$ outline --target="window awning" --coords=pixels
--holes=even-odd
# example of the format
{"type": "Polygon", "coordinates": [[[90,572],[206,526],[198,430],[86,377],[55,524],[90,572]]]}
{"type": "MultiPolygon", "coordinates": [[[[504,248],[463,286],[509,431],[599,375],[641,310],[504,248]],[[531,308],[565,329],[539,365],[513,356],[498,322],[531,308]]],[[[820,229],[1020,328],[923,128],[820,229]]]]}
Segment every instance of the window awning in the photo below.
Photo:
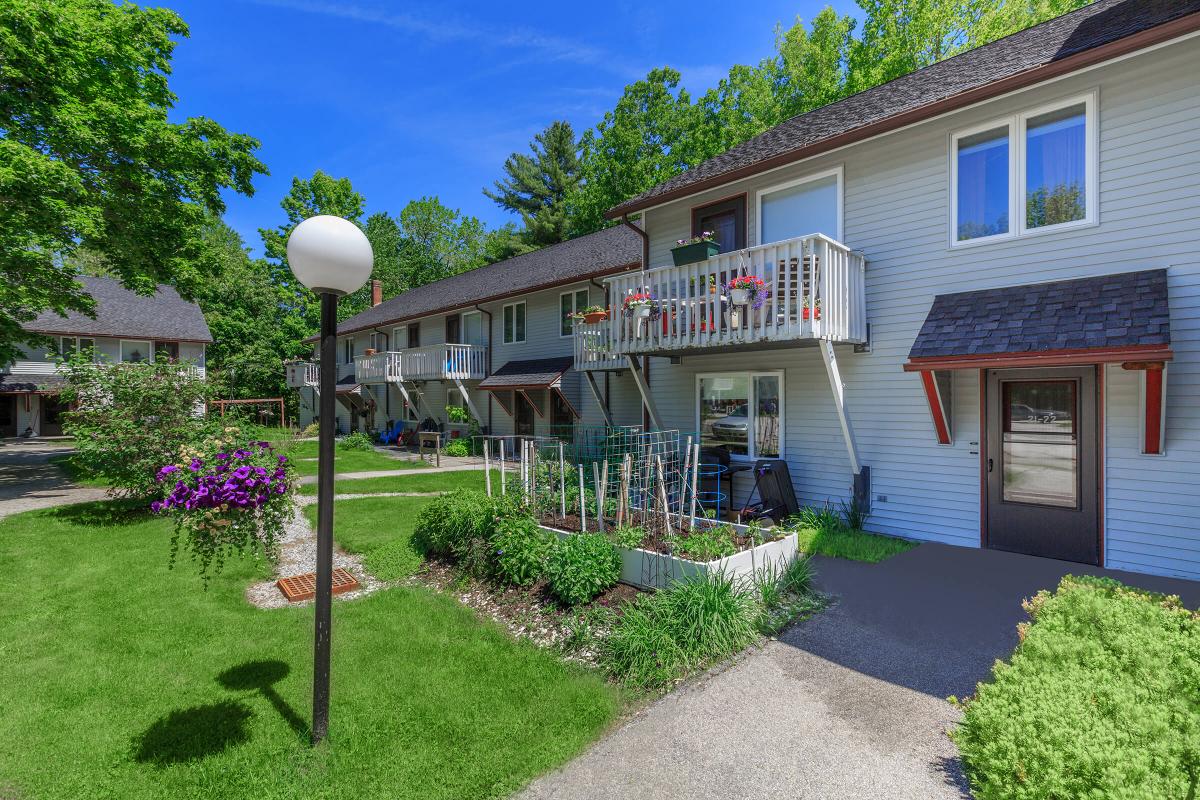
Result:
{"type": "Polygon", "coordinates": [[[512,410],[497,393],[511,392],[524,395],[539,415],[544,416],[542,406],[529,397],[528,392],[538,390],[545,390],[559,395],[575,417],[579,419],[579,414],[561,391],[561,381],[563,374],[573,366],[573,356],[513,361],[508,362],[478,384],[479,389],[491,392],[505,411],[511,415],[512,410]]]}
{"type": "Polygon", "coordinates": [[[1161,452],[1164,366],[1172,357],[1166,269],[1158,269],[941,295],[936,297],[910,351],[904,370],[920,373],[939,443],[950,444],[949,370],[987,369],[1120,363],[1124,368],[1142,371],[1143,395],[1150,398],[1145,411],[1145,453],[1161,452]]]}

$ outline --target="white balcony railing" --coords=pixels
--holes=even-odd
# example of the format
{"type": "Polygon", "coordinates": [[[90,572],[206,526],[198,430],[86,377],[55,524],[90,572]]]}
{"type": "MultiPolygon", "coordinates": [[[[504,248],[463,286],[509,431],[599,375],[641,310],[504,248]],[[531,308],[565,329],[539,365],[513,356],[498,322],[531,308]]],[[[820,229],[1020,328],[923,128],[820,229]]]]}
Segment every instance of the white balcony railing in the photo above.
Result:
{"type": "Polygon", "coordinates": [[[412,380],[480,380],[487,376],[487,347],[480,345],[454,344],[439,344],[396,351],[391,351],[356,357],[355,362],[355,378],[360,383],[382,383],[412,380]]]}
{"type": "Polygon", "coordinates": [[[812,339],[859,343],[866,341],[865,284],[865,257],[827,236],[815,234],[717,255],[702,262],[618,275],[606,279],[614,308],[607,321],[591,325],[580,323],[575,327],[575,364],[582,369],[616,368],[626,354],[694,350],[760,343],[812,339]],[[737,276],[757,276],[765,281],[765,295],[757,309],[753,303],[735,304],[725,286],[737,276]],[[626,316],[621,311],[625,296],[649,292],[656,313],[649,317],[626,316]]]}
{"type": "Polygon", "coordinates": [[[316,387],[319,383],[319,365],[311,362],[295,362],[286,364],[286,383],[291,388],[299,388],[316,387]]]}
{"type": "MultiPolygon", "coordinates": [[[[8,374],[16,376],[26,375],[58,374],[65,371],[64,367],[56,362],[23,360],[14,362],[0,369],[0,374],[8,374]]],[[[190,364],[185,362],[182,368],[192,375],[202,380],[206,378],[206,367],[190,364]]],[[[102,360],[97,362],[103,364],[109,362],[102,360]]]]}

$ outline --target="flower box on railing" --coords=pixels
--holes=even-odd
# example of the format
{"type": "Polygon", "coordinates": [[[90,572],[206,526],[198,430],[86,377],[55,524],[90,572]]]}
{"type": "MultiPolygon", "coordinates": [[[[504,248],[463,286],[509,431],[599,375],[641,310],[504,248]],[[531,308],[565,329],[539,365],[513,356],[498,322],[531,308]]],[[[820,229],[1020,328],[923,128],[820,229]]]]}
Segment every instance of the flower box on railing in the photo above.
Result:
{"type": "Polygon", "coordinates": [[[717,255],[720,251],[720,247],[717,242],[710,240],[701,241],[677,246],[671,249],[674,266],[681,266],[702,261],[717,255]]]}

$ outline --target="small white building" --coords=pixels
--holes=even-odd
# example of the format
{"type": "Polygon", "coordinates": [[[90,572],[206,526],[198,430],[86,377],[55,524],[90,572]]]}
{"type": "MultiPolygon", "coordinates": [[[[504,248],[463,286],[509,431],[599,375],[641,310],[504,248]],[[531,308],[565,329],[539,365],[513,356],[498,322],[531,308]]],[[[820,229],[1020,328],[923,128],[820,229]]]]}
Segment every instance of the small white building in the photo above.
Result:
{"type": "Polygon", "coordinates": [[[61,436],[61,414],[65,409],[58,396],[64,382],[57,364],[57,356],[89,350],[97,361],[130,362],[168,358],[193,365],[204,376],[206,346],[213,339],[198,304],[183,300],[173,288],[161,284],[153,296],[142,296],[123,287],[118,280],[105,277],[79,277],[96,304],[94,318],[73,311],[64,316],[45,311],[23,328],[52,338],[52,346],[25,348],[24,356],[0,369],[0,435],[61,436]]]}

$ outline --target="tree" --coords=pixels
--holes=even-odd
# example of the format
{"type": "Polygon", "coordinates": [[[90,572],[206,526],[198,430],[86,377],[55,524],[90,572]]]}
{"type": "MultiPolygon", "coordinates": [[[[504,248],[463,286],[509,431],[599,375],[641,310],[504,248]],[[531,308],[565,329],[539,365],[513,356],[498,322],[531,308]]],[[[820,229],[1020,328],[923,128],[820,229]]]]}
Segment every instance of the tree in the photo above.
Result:
{"type": "Polygon", "coordinates": [[[223,211],[222,189],[252,195],[252,178],[267,171],[254,154],[260,143],[250,136],[230,133],[211,119],[199,117],[172,124],[167,117],[177,98],[167,86],[176,37],[187,37],[187,26],[173,12],[102,0],[7,0],[0,9],[0,174],[0,364],[16,358],[18,344],[42,341],[19,327],[42,311],[91,313],[95,304],[76,280],[72,256],[83,247],[102,258],[106,269],[131,289],[149,294],[159,282],[173,284],[188,297],[202,279],[196,267],[206,215],[223,211]]]}
{"type": "Polygon", "coordinates": [[[460,210],[447,208],[436,196],[428,196],[410,202],[400,211],[399,220],[403,238],[400,257],[401,267],[409,287],[420,286],[479,266],[487,262],[488,233],[483,223],[475,217],[461,214],[460,210]]]}
{"type": "Polygon", "coordinates": [[[627,86],[614,109],[606,114],[594,130],[586,131],[581,140],[581,168],[584,184],[571,203],[572,234],[587,233],[605,227],[604,212],[609,208],[675,175],[698,162],[699,148],[691,137],[698,117],[692,107],[688,93],[679,87],[680,73],[670,68],[653,69],[644,79],[627,86]]]}
{"type": "Polygon", "coordinates": [[[363,212],[365,201],[361,194],[355,191],[348,178],[335,178],[320,170],[316,170],[310,179],[293,178],[291,188],[280,204],[285,213],[286,221],[274,229],[259,229],[265,255],[268,260],[271,281],[280,289],[280,315],[299,315],[304,321],[308,336],[316,333],[319,321],[319,299],[295,279],[287,263],[286,248],[288,237],[297,224],[310,217],[323,214],[342,217],[358,225],[363,212]]]}
{"type": "Polygon", "coordinates": [[[564,241],[569,237],[568,214],[568,199],[578,188],[581,179],[575,136],[571,125],[564,121],[555,121],[535,137],[530,146],[531,155],[514,152],[504,163],[505,178],[495,182],[495,192],[484,189],[484,194],[506,210],[520,215],[525,226],[521,239],[531,249],[564,241]]]}
{"type": "MultiPolygon", "coordinates": [[[[408,278],[402,262],[403,236],[397,221],[384,211],[369,216],[363,230],[372,247],[374,261],[371,279],[381,281],[382,297],[387,298],[397,295],[409,288],[408,278]]],[[[371,306],[372,288],[370,280],[366,285],[338,302],[338,320],[344,320],[371,306]]]]}

